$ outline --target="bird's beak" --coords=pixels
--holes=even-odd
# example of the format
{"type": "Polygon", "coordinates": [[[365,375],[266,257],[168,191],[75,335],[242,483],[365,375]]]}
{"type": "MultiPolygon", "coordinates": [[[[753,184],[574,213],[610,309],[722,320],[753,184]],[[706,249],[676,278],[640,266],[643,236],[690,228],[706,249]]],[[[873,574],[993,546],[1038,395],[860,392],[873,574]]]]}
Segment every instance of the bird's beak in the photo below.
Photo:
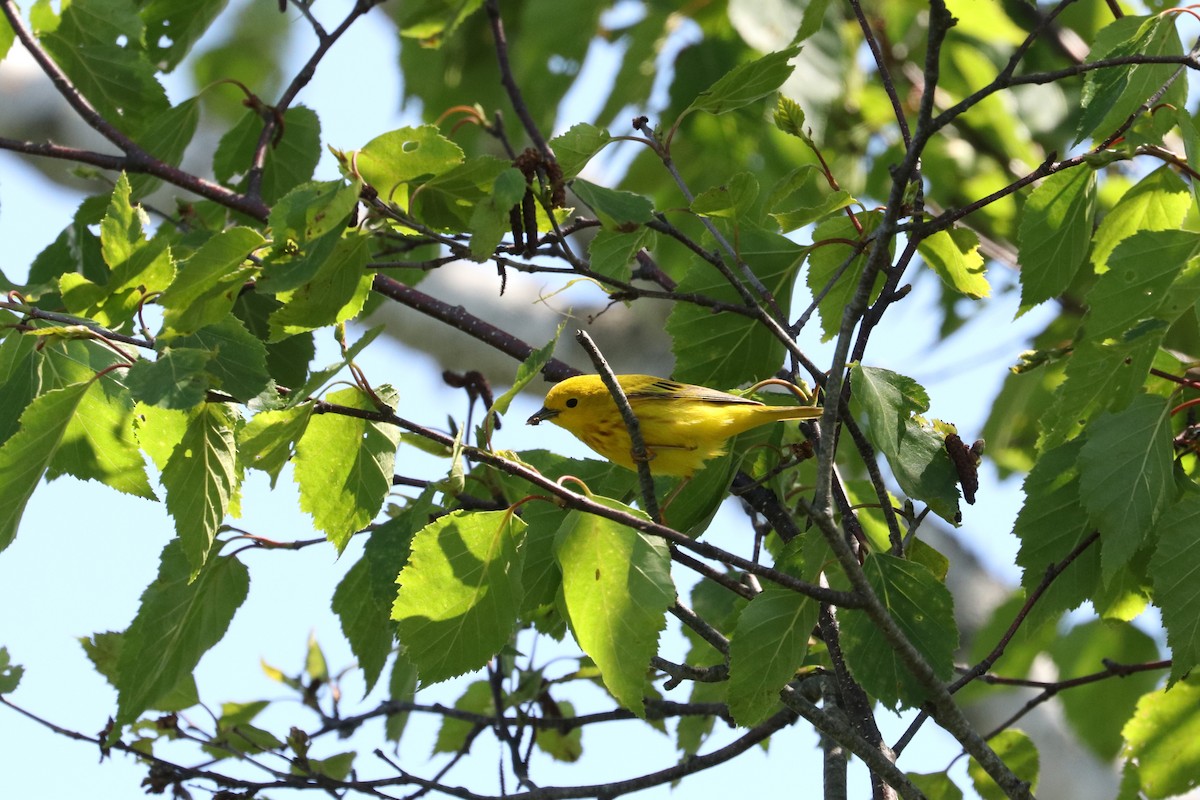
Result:
{"type": "Polygon", "coordinates": [[[556,410],[543,407],[536,413],[529,417],[526,424],[537,426],[540,422],[548,420],[558,415],[560,412],[556,410]]]}

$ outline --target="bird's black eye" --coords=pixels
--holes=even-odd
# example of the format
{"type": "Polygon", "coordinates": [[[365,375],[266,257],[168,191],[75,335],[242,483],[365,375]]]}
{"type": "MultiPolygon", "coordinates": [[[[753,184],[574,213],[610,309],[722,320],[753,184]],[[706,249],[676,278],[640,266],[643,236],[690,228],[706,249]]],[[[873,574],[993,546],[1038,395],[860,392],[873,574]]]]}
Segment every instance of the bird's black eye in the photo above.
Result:
{"type": "Polygon", "coordinates": [[[579,402],[577,398],[573,397],[566,400],[565,405],[569,408],[573,408],[577,406],[579,402]]]}

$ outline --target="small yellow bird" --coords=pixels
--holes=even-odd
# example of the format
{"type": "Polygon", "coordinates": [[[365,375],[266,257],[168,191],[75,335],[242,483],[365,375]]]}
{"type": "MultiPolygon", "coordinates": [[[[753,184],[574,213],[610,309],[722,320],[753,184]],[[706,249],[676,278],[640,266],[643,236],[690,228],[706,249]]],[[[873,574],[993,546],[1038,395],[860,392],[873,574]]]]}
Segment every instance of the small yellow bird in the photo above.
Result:
{"type": "MultiPolygon", "coordinates": [[[[639,423],[652,474],[691,477],[708,460],[725,453],[727,439],[750,429],[781,420],[819,418],[823,409],[811,406],[770,406],[751,399],[707,388],[644,375],[616,376],[639,423]]],[[[567,379],[553,386],[546,396],[543,408],[529,418],[526,424],[535,425],[548,420],[566,429],[602,456],[626,469],[637,470],[631,440],[616,403],[598,375],[582,375],[567,379]]]]}

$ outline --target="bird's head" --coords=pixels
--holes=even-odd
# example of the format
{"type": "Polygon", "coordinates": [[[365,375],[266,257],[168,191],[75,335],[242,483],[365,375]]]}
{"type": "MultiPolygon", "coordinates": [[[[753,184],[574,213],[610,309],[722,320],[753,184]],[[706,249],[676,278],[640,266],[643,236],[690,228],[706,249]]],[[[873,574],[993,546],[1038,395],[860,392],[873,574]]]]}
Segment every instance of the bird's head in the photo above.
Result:
{"type": "Polygon", "coordinates": [[[552,387],[547,394],[542,408],[527,420],[527,424],[536,425],[544,421],[549,421],[577,434],[604,409],[615,407],[612,398],[598,375],[580,375],[565,380],[552,387]]]}

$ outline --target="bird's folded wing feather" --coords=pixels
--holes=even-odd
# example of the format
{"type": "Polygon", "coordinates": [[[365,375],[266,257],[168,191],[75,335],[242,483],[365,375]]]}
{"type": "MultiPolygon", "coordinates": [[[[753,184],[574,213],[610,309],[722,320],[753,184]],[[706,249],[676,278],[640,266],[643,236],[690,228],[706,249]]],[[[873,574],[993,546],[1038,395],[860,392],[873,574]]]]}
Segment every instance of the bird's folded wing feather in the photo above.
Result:
{"type": "Polygon", "coordinates": [[[719,404],[734,404],[763,405],[760,402],[710,388],[664,380],[661,380],[642,388],[626,393],[631,402],[635,400],[691,400],[719,404]]]}

